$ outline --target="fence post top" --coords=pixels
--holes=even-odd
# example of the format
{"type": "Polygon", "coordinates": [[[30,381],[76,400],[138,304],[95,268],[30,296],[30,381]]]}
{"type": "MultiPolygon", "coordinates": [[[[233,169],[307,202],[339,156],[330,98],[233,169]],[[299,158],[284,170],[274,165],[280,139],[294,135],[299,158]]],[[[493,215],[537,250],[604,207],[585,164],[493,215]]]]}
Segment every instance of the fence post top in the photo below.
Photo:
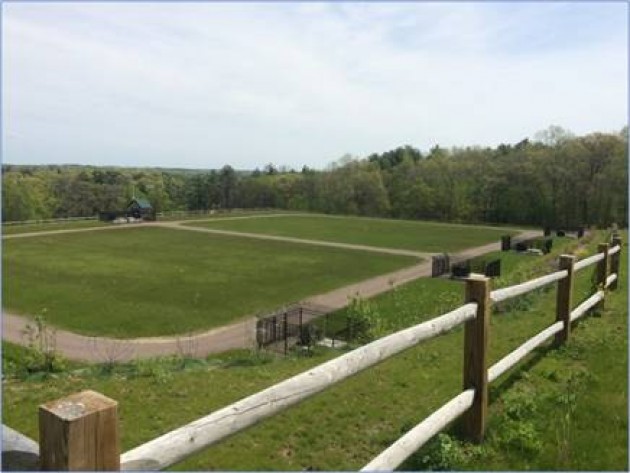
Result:
{"type": "Polygon", "coordinates": [[[72,394],[63,398],[48,402],[44,404],[40,405],[40,409],[48,411],[65,420],[72,420],[105,409],[117,406],[117,401],[109,398],[97,392],[90,390],[85,390],[81,392],[72,394]]]}
{"type": "Polygon", "coordinates": [[[480,281],[484,281],[488,282],[492,279],[491,278],[484,275],[484,274],[475,273],[471,273],[466,277],[462,278],[465,282],[480,281]]]}

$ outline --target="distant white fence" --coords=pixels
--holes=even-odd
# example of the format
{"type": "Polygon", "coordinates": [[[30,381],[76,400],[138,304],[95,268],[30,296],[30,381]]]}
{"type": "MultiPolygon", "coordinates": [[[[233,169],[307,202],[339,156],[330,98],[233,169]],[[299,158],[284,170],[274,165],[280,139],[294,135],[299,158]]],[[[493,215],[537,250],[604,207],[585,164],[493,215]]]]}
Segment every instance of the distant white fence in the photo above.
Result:
{"type": "Polygon", "coordinates": [[[98,216],[91,216],[87,217],[70,217],[64,218],[46,219],[42,219],[19,221],[12,221],[2,222],[2,226],[26,225],[35,224],[50,224],[71,222],[89,220],[98,220],[98,216]]]}

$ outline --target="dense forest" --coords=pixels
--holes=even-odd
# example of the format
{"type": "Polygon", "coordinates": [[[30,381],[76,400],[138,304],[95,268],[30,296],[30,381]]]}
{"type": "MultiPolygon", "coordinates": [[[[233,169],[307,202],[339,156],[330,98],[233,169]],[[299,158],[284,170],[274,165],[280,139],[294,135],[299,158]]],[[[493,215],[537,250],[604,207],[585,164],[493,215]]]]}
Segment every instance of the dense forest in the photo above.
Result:
{"type": "Polygon", "coordinates": [[[148,197],[157,211],[247,208],[272,208],[354,215],[467,222],[509,223],[567,227],[581,225],[609,225],[613,221],[626,228],[628,211],[628,145],[627,126],[618,134],[595,133],[584,136],[575,136],[558,127],[551,127],[530,140],[526,139],[516,144],[502,144],[494,148],[471,147],[446,149],[437,146],[425,153],[408,145],[362,158],[345,156],[324,170],[278,168],[271,164],[251,172],[236,171],[228,165],[219,170],[206,171],[50,165],[42,166],[3,165],[2,186],[2,221],[10,221],[96,215],[100,211],[123,209],[133,192],[148,197]]]}

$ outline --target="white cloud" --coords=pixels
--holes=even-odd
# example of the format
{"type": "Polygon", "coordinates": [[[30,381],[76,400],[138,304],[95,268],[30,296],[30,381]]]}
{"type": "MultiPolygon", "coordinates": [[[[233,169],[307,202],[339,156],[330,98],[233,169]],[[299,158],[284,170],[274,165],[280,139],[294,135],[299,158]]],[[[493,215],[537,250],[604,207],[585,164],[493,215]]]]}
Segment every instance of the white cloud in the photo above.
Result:
{"type": "Polygon", "coordinates": [[[555,122],[578,133],[619,128],[627,122],[627,52],[625,19],[615,20],[626,5],[603,5],[600,9],[575,13],[581,5],[543,4],[524,6],[436,3],[367,3],[227,4],[211,3],[15,4],[4,5],[3,28],[4,124],[11,132],[4,135],[4,160],[8,162],[72,162],[201,167],[219,167],[225,163],[248,169],[268,162],[319,167],[347,152],[364,154],[408,143],[426,149],[436,143],[446,146],[514,142],[555,122]],[[585,23],[584,29],[562,28],[568,14],[575,25],[585,23]]]}

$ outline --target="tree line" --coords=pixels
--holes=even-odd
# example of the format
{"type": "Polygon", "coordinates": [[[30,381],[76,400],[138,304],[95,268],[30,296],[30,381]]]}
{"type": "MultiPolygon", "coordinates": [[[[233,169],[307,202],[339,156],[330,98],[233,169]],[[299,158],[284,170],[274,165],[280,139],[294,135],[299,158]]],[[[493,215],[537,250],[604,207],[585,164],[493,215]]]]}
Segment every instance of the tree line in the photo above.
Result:
{"type": "Polygon", "coordinates": [[[238,171],[227,165],[219,170],[191,171],[146,168],[137,169],[82,166],[37,166],[3,165],[2,221],[11,221],[96,215],[99,211],[122,210],[134,194],[146,197],[157,211],[247,208],[271,208],[353,215],[482,223],[507,223],[562,227],[589,225],[605,226],[614,222],[626,227],[628,211],[628,145],[627,126],[619,133],[594,133],[578,137],[558,127],[550,127],[530,140],[490,147],[441,148],[437,146],[424,153],[414,147],[406,146],[360,158],[346,155],[322,171],[304,167],[298,171],[268,164],[262,170],[238,171]]]}

